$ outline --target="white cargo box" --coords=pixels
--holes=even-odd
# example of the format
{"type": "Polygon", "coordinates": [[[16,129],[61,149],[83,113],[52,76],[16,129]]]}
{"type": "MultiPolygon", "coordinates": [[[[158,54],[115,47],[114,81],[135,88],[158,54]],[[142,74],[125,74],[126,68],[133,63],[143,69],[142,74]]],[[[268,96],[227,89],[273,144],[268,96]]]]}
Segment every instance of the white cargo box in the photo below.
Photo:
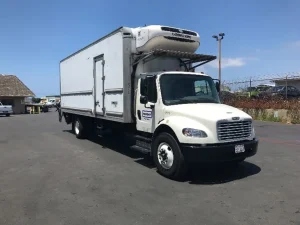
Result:
{"type": "MultiPolygon", "coordinates": [[[[210,56],[192,53],[195,47],[191,45],[186,45],[176,41],[178,47],[172,42],[156,39],[151,45],[144,45],[145,52],[141,53],[137,53],[137,45],[141,51],[143,45],[137,41],[136,36],[138,29],[125,27],[121,27],[108,35],[94,42],[64,59],[60,63],[61,112],[62,112],[94,117],[107,120],[117,121],[123,123],[130,123],[134,122],[134,108],[133,95],[135,88],[134,76],[139,74],[162,71],[186,71],[192,63],[200,62],[201,65],[215,59],[215,56],[210,56]]],[[[149,33],[162,28],[159,26],[149,26],[149,33]]],[[[200,36],[194,35],[195,44],[200,36]]],[[[152,35],[149,41],[153,40],[152,35]]],[[[164,28],[171,29],[169,26],[164,28]]]]}
{"type": "Polygon", "coordinates": [[[124,122],[131,122],[130,108],[131,86],[130,74],[131,70],[130,66],[131,46],[132,36],[130,28],[120,28],[100,39],[70,56],[64,59],[60,62],[61,108],[63,112],[67,112],[90,116],[100,117],[104,116],[108,119],[124,122]]]}

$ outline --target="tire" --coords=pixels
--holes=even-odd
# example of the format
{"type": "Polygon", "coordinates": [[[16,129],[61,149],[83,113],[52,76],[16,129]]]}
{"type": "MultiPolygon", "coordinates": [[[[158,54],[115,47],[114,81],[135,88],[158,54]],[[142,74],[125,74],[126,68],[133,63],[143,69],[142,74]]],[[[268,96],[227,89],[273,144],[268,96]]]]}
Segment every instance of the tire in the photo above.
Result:
{"type": "Polygon", "coordinates": [[[185,161],[180,149],[179,145],[175,139],[171,134],[167,133],[160,133],[155,139],[152,146],[152,153],[153,159],[159,173],[164,176],[171,179],[177,180],[181,180],[187,172],[187,169],[185,161]]]}
{"type": "Polygon", "coordinates": [[[6,114],[6,117],[9,117],[10,115],[11,114],[6,114]]]}
{"type": "Polygon", "coordinates": [[[244,162],[246,158],[243,158],[229,162],[228,163],[229,166],[234,167],[240,166],[238,165],[243,162],[243,160],[244,162]]]}
{"type": "Polygon", "coordinates": [[[81,139],[83,139],[85,137],[85,133],[84,128],[82,122],[79,118],[80,117],[75,117],[72,123],[72,130],[76,137],[76,138],[81,139]]]}

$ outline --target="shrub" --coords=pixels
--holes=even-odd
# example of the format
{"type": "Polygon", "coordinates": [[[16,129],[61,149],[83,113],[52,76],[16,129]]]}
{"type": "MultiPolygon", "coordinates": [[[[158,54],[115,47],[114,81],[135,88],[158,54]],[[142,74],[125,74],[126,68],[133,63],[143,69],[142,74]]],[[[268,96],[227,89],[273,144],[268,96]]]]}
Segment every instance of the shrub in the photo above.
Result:
{"type": "Polygon", "coordinates": [[[225,96],[221,96],[221,99],[222,103],[233,106],[233,107],[245,109],[281,109],[292,110],[300,113],[300,99],[290,99],[288,100],[280,98],[262,99],[251,98],[240,96],[231,96],[229,97],[225,96]]]}

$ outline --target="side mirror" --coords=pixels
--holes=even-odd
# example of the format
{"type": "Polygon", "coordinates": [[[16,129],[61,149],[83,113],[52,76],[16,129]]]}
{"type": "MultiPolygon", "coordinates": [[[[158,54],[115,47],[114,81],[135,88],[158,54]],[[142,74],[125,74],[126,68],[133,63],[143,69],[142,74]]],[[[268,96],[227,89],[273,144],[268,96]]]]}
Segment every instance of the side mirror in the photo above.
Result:
{"type": "Polygon", "coordinates": [[[146,96],[140,96],[140,103],[145,105],[146,104],[148,103],[148,97],[146,96]]]}

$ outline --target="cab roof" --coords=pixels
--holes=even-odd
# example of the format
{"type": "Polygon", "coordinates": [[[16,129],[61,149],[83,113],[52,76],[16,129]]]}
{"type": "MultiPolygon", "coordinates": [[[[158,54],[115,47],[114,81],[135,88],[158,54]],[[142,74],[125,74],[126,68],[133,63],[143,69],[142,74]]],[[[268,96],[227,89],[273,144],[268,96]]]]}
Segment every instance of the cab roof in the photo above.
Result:
{"type": "Polygon", "coordinates": [[[193,75],[208,76],[210,76],[202,72],[194,72],[178,71],[158,71],[156,72],[143,73],[140,75],[153,76],[164,74],[180,74],[193,75]]]}

